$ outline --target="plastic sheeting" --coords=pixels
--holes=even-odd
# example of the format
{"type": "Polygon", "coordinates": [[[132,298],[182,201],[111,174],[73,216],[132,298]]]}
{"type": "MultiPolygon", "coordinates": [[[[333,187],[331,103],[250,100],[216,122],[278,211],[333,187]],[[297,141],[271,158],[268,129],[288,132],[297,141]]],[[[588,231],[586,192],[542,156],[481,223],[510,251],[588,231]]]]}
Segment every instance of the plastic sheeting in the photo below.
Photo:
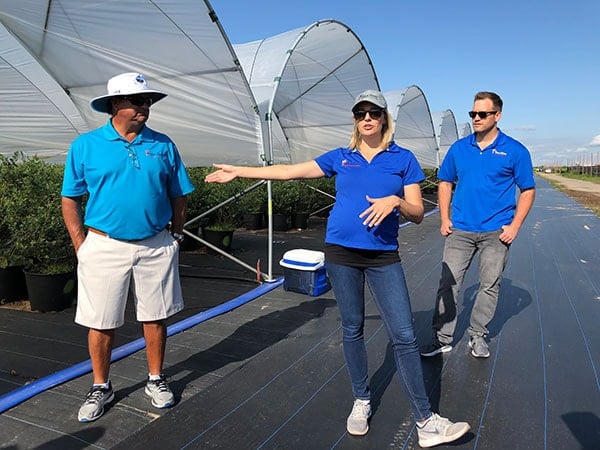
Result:
{"type": "Polygon", "coordinates": [[[458,133],[459,138],[463,138],[473,133],[472,128],[470,123],[469,122],[465,122],[457,125],[458,133]]]}
{"type": "Polygon", "coordinates": [[[367,89],[379,89],[377,78],[366,50],[360,40],[346,25],[334,20],[321,20],[307,27],[293,30],[262,40],[234,46],[258,103],[261,116],[272,120],[273,161],[299,162],[311,159],[330,149],[347,145],[353,126],[351,108],[356,95],[367,89]]]}
{"type": "Polygon", "coordinates": [[[11,154],[15,150],[46,155],[50,160],[61,161],[72,139],[81,132],[104,124],[109,116],[92,111],[88,103],[91,98],[105,94],[107,79],[119,73],[137,70],[146,76],[152,89],[165,91],[169,96],[152,108],[149,126],[170,136],[176,143],[188,166],[209,165],[218,157],[219,161],[240,164],[255,164],[262,160],[262,130],[255,100],[231,46],[208,1],[128,0],[89,2],[78,0],[0,0],[0,23],[6,27],[0,30],[0,65],[3,95],[0,105],[1,126],[0,151],[11,154]]]}
{"type": "Polygon", "coordinates": [[[454,114],[450,109],[444,111],[431,113],[439,149],[438,154],[440,165],[443,160],[449,148],[458,138],[458,133],[457,126],[454,114]]]}
{"type": "Polygon", "coordinates": [[[2,149],[40,148],[40,156],[44,156],[43,150],[50,148],[62,153],[68,149],[68,143],[80,133],[87,131],[88,127],[75,106],[62,88],[23,47],[20,42],[0,23],[0,77],[2,81],[0,88],[2,101],[0,103],[0,140],[2,149]]]}
{"type": "Polygon", "coordinates": [[[418,86],[414,85],[398,90],[383,92],[388,104],[388,109],[394,119],[394,139],[397,144],[412,151],[423,168],[438,168],[437,153],[437,143],[429,106],[423,91],[418,86]]]}
{"type": "MultiPolygon", "coordinates": [[[[169,135],[176,143],[188,166],[209,165],[217,160],[224,163],[257,165],[266,161],[290,163],[312,159],[327,150],[347,144],[352,128],[351,105],[357,94],[366,89],[379,89],[377,77],[366,49],[353,31],[340,22],[330,19],[262,40],[235,46],[235,53],[208,1],[132,0],[85,2],[78,0],[0,0],[0,70],[2,74],[2,101],[0,105],[0,152],[9,154],[17,150],[39,155],[51,161],[62,161],[72,140],[79,134],[104,124],[109,117],[91,110],[89,99],[106,93],[106,80],[119,73],[136,70],[146,75],[151,88],[166,92],[169,96],[152,108],[148,126],[169,135]]],[[[394,92],[396,141],[414,151],[423,167],[436,167],[426,99],[417,86],[394,92]]]]}

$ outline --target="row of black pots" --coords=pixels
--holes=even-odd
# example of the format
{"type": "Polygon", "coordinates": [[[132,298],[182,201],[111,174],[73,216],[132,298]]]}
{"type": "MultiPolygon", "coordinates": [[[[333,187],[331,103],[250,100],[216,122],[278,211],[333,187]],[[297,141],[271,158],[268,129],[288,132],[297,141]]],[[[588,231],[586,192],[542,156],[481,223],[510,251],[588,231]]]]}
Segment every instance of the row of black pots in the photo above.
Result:
{"type": "Polygon", "coordinates": [[[31,310],[41,312],[60,311],[72,306],[74,300],[76,295],[76,289],[75,272],[53,275],[47,275],[24,271],[22,267],[8,267],[4,269],[0,269],[0,300],[9,303],[29,299],[31,310]]]}
{"type": "MultiPolygon", "coordinates": [[[[216,247],[229,253],[230,253],[234,230],[215,230],[204,228],[202,228],[198,235],[203,239],[216,247]]],[[[193,251],[200,248],[200,242],[192,238],[187,237],[181,245],[181,251],[193,251]]],[[[209,247],[206,251],[210,254],[219,254],[209,247]]]]}
{"type": "MultiPolygon", "coordinates": [[[[283,214],[273,214],[273,231],[288,231],[290,228],[295,229],[304,229],[308,228],[308,223],[309,213],[294,213],[290,216],[283,214]]],[[[202,238],[217,247],[229,253],[231,249],[231,245],[233,237],[233,231],[212,230],[207,228],[201,228],[201,234],[202,238]]],[[[263,213],[249,213],[243,215],[244,228],[248,230],[257,230],[265,228],[266,220],[263,213]]],[[[199,242],[191,238],[183,240],[182,251],[190,251],[197,250],[200,246],[199,242]]],[[[209,248],[208,252],[212,254],[217,253],[209,248]]]]}
{"type": "MultiPolygon", "coordinates": [[[[292,213],[291,215],[275,213],[273,215],[273,231],[287,231],[290,229],[304,229],[308,228],[308,223],[309,213],[292,213]]],[[[244,227],[249,230],[261,229],[266,227],[267,220],[263,213],[252,213],[250,214],[244,214],[243,217],[244,227]]]]}

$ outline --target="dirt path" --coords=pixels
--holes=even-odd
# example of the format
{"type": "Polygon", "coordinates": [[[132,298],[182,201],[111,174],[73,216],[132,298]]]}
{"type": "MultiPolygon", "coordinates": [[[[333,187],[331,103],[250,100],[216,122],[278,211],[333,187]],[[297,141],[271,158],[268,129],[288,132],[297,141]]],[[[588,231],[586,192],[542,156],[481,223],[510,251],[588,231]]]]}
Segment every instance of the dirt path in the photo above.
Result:
{"type": "Polygon", "coordinates": [[[568,178],[560,175],[540,173],[540,176],[556,184],[559,189],[585,206],[593,210],[598,217],[600,217],[600,183],[597,183],[568,178]]]}
{"type": "Polygon", "coordinates": [[[549,180],[559,184],[566,189],[586,192],[593,193],[600,195],[600,183],[596,183],[588,181],[573,179],[554,174],[538,174],[541,176],[549,180]]]}

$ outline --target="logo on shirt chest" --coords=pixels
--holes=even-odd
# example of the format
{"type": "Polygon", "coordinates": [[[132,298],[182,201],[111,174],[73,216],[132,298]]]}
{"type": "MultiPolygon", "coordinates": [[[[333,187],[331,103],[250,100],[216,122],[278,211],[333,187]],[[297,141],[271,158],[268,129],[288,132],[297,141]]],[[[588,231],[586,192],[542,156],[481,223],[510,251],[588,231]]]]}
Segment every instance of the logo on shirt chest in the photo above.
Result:
{"type": "Polygon", "coordinates": [[[499,151],[494,148],[491,151],[493,155],[503,156],[507,156],[507,154],[508,153],[499,151]]]}
{"type": "Polygon", "coordinates": [[[346,167],[353,168],[351,167],[360,168],[361,166],[361,164],[351,162],[346,159],[343,159],[341,163],[342,167],[346,167]]]}
{"type": "Polygon", "coordinates": [[[158,157],[162,157],[162,152],[158,151],[153,152],[152,150],[148,149],[147,148],[144,152],[144,155],[148,157],[153,157],[157,158],[158,157]]]}

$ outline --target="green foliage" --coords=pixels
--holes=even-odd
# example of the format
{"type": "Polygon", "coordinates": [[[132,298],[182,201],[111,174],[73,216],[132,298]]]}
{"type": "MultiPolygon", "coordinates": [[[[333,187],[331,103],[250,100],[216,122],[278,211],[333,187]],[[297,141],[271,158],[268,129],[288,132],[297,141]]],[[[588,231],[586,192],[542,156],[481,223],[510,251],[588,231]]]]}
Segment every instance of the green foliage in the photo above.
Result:
{"type": "MultiPolygon", "coordinates": [[[[249,185],[248,180],[243,180],[237,179],[230,182],[222,184],[218,183],[204,183],[204,177],[215,169],[211,167],[194,167],[186,169],[195,187],[195,191],[187,197],[187,215],[188,219],[192,219],[220,204],[226,200],[237,195],[249,185]]],[[[238,198],[208,215],[207,219],[201,219],[200,225],[209,229],[226,231],[227,230],[235,230],[241,223],[242,212],[238,203],[238,198]]]]}
{"type": "Polygon", "coordinates": [[[312,180],[295,180],[284,182],[278,182],[276,187],[273,188],[274,211],[278,212],[282,211],[286,213],[310,213],[316,210],[319,202],[319,196],[322,196],[318,192],[310,187],[312,180]]]}
{"type": "Polygon", "coordinates": [[[273,213],[278,214],[291,214],[294,203],[297,197],[294,185],[295,181],[277,181],[272,181],[272,203],[273,213]]]}
{"type": "Polygon", "coordinates": [[[188,220],[196,217],[208,209],[208,205],[204,193],[204,187],[206,183],[204,181],[205,176],[215,169],[208,167],[192,167],[187,169],[188,174],[195,188],[194,192],[193,192],[187,196],[187,216],[188,220]]]}
{"type": "Polygon", "coordinates": [[[335,184],[335,177],[331,178],[324,178],[305,180],[303,182],[316,189],[310,198],[314,202],[313,206],[309,207],[308,211],[311,212],[325,208],[333,204],[335,200],[327,195],[320,193],[324,192],[334,197],[336,193],[335,184]]]}
{"type": "MultiPolygon", "coordinates": [[[[237,203],[239,210],[243,213],[258,213],[266,211],[267,197],[267,189],[266,183],[240,197],[237,203]]],[[[246,180],[241,180],[244,188],[245,189],[257,183],[259,180],[244,179],[246,180]]]]}
{"type": "Polygon", "coordinates": [[[583,181],[587,181],[595,183],[600,184],[600,177],[594,175],[582,173],[578,173],[566,172],[567,173],[562,173],[561,175],[567,178],[575,179],[583,181]]]}
{"type": "Polygon", "coordinates": [[[0,156],[0,268],[5,268],[11,266],[22,266],[27,262],[26,258],[18,251],[18,236],[17,232],[18,224],[21,220],[22,198],[17,195],[17,185],[19,178],[19,174],[17,164],[21,159],[21,155],[17,153],[11,157],[0,156]]]}
{"type": "MultiPolygon", "coordinates": [[[[204,183],[204,177],[215,169],[211,167],[193,167],[187,169],[196,190],[188,196],[188,219],[194,218],[231,197],[238,197],[233,201],[210,214],[206,219],[200,220],[205,228],[219,230],[233,230],[241,225],[243,213],[265,212],[267,199],[266,184],[244,195],[239,194],[260,180],[250,179],[236,179],[228,183],[204,183]]],[[[313,186],[322,191],[335,195],[335,188],[334,179],[321,178],[312,180],[272,181],[273,212],[287,214],[294,212],[312,212],[334,203],[332,199],[308,187],[313,186]]]]}
{"type": "Polygon", "coordinates": [[[0,265],[17,265],[24,264],[29,271],[46,274],[61,273],[74,269],[76,259],[69,235],[63,221],[61,209],[61,189],[64,166],[46,163],[37,157],[27,157],[21,153],[16,153],[11,157],[1,157],[0,162],[0,208],[3,212],[0,224],[2,232],[2,257],[0,257],[0,265]]]}

